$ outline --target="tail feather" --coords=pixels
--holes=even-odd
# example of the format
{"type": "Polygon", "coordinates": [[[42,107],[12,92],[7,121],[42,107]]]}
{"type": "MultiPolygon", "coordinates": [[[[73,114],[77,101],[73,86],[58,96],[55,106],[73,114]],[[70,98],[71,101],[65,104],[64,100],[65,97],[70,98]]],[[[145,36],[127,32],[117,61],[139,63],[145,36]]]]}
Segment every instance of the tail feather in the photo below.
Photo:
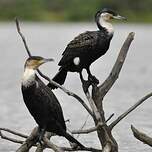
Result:
{"type": "Polygon", "coordinates": [[[84,148],[86,147],[83,145],[77,140],[69,134],[66,132],[64,136],[66,139],[73,143],[77,144],[79,147],[84,148]]]}
{"type": "MultiPolygon", "coordinates": [[[[66,70],[62,68],[63,69],[59,69],[59,71],[52,80],[60,84],[60,85],[64,84],[67,74],[67,70],[66,70]]],[[[54,85],[52,84],[50,82],[47,86],[52,89],[56,89],[57,87],[54,85]]]]}

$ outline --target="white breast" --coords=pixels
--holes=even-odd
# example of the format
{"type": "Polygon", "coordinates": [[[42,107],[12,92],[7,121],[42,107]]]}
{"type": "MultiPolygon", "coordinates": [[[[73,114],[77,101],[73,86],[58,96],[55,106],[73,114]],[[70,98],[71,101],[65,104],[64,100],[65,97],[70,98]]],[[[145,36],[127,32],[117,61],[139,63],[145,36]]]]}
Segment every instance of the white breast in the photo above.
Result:
{"type": "Polygon", "coordinates": [[[101,16],[99,20],[101,26],[105,28],[108,32],[109,34],[113,34],[114,33],[114,29],[111,23],[110,23],[103,19],[103,16],[101,16]]]}
{"type": "Polygon", "coordinates": [[[29,86],[31,82],[35,80],[35,71],[32,69],[26,68],[23,75],[22,80],[22,85],[26,86],[25,87],[29,86]]]}

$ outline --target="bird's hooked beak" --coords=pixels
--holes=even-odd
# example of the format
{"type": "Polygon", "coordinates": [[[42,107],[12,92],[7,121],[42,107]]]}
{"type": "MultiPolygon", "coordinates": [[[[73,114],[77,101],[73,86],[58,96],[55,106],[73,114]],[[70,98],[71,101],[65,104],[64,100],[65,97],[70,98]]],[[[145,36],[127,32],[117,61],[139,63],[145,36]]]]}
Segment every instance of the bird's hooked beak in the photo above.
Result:
{"type": "Polygon", "coordinates": [[[54,60],[55,59],[51,58],[46,59],[48,58],[43,58],[42,60],[42,64],[45,63],[49,62],[53,62],[54,60]]]}
{"type": "Polygon", "coordinates": [[[33,69],[36,69],[43,64],[49,62],[53,62],[55,60],[52,58],[44,58],[38,61],[33,64],[33,69]]]}
{"type": "Polygon", "coordinates": [[[122,16],[118,15],[112,17],[115,19],[122,20],[126,20],[126,18],[122,16]]]}

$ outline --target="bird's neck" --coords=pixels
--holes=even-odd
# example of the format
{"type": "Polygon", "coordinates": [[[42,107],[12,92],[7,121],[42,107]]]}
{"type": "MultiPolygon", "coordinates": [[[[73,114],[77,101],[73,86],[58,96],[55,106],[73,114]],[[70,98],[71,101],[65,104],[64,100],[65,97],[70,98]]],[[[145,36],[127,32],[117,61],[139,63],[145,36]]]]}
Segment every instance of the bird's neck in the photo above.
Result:
{"type": "Polygon", "coordinates": [[[36,75],[35,74],[35,70],[34,70],[30,68],[25,68],[22,79],[22,85],[26,87],[31,86],[29,85],[34,84],[31,82],[34,82],[36,75]]]}
{"type": "Polygon", "coordinates": [[[105,31],[109,34],[107,35],[113,35],[114,33],[114,29],[111,23],[105,20],[104,20],[101,16],[97,22],[97,25],[100,30],[104,30],[102,29],[107,30],[105,31]]]}

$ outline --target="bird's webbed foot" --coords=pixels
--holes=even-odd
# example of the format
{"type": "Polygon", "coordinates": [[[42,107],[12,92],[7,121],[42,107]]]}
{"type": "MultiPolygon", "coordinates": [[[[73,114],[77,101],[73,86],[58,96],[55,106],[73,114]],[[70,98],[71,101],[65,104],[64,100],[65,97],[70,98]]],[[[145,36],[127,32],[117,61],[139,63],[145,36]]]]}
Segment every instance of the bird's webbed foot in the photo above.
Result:
{"type": "Polygon", "coordinates": [[[89,75],[88,77],[88,81],[93,85],[98,85],[99,84],[99,80],[94,76],[93,75],[89,75]]]}
{"type": "Polygon", "coordinates": [[[89,67],[87,68],[86,68],[88,75],[88,81],[90,81],[91,85],[98,85],[99,84],[99,80],[94,76],[91,74],[89,67]]]}

